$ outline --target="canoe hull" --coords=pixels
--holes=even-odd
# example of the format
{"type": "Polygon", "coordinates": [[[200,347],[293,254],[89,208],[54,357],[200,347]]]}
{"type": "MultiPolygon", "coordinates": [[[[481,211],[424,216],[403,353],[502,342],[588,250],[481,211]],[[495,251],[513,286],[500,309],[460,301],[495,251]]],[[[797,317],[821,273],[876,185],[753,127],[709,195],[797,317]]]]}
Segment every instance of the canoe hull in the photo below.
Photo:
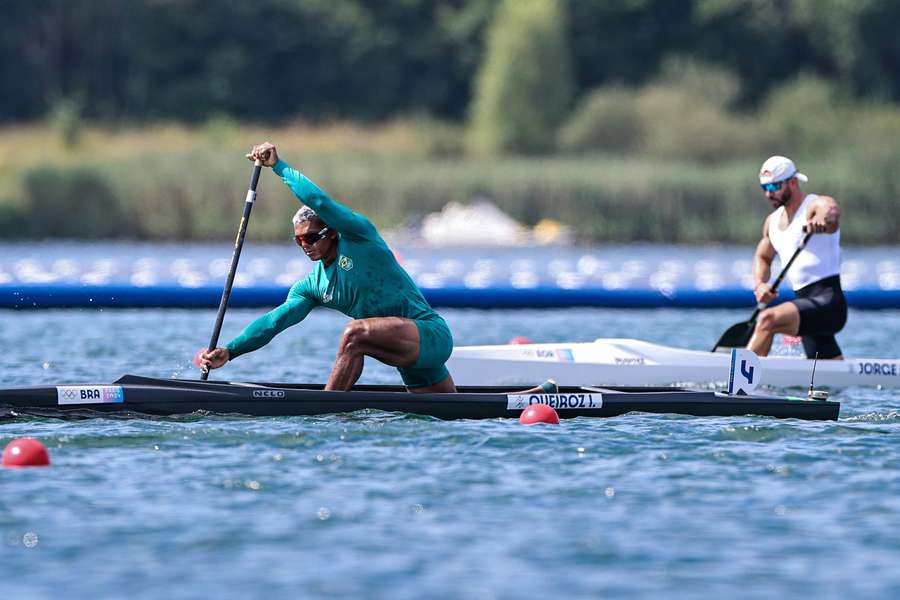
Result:
{"type": "MultiPolygon", "coordinates": [[[[728,378],[730,359],[728,354],[674,348],[632,339],[611,339],[585,343],[473,346],[455,348],[447,367],[459,385],[468,385],[477,382],[496,385],[525,385],[539,378],[552,378],[562,385],[622,385],[723,384],[728,378]]],[[[820,360],[816,366],[815,377],[816,387],[880,386],[885,387],[900,387],[900,359],[858,358],[840,361],[820,360]]],[[[762,370],[760,384],[775,387],[809,387],[814,361],[795,357],[760,357],[762,370]]]]}
{"type": "Polygon", "coordinates": [[[317,385],[265,384],[170,380],[125,376],[113,384],[26,387],[0,390],[0,404],[11,414],[83,417],[111,415],[128,416],[168,416],[199,413],[236,414],[255,416],[305,416],[372,410],[409,413],[448,419],[518,418],[530,403],[545,403],[555,407],[561,418],[584,417],[613,417],[632,412],[667,413],[700,416],[727,416],[750,415],[817,420],[838,419],[840,403],[830,401],[809,401],[772,396],[728,396],[719,392],[644,388],[639,390],[623,388],[593,389],[566,386],[556,394],[521,394],[514,388],[462,388],[457,394],[410,394],[395,386],[359,386],[350,392],[327,392],[317,385]]]}

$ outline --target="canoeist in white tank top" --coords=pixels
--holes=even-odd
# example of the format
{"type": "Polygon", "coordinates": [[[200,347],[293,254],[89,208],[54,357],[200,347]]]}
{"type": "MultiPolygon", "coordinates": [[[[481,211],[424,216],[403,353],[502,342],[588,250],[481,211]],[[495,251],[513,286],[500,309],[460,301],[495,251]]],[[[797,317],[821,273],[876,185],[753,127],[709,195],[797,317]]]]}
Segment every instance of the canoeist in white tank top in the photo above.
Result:
{"type": "Polygon", "coordinates": [[[761,357],[768,354],[775,334],[801,335],[807,356],[823,359],[844,358],[834,336],[843,327],[847,313],[846,303],[840,284],[840,241],[839,222],[841,211],[833,197],[813,194],[804,195],[799,183],[808,181],[791,160],[781,156],[773,156],[763,163],[759,176],[761,186],[774,211],[766,219],[753,262],[754,292],[758,303],[769,304],[778,296],[769,283],[772,262],[777,254],[785,266],[801,245],[806,235],[805,230],[813,234],[791,265],[786,275],[796,294],[796,299],[765,309],[760,313],[748,347],[761,357]]]}

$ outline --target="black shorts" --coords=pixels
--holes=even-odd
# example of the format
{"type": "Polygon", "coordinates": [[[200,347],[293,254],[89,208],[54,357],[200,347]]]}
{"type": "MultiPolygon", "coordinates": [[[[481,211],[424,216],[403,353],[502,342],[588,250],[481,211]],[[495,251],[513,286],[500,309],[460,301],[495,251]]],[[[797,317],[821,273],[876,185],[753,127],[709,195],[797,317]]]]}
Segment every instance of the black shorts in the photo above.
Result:
{"type": "Polygon", "coordinates": [[[798,335],[802,337],[803,346],[807,357],[814,358],[818,352],[819,359],[830,359],[842,354],[834,335],[844,327],[847,317],[847,303],[841,287],[839,275],[834,275],[808,285],[796,291],[796,299],[792,300],[799,310],[800,320],[798,335]]]}

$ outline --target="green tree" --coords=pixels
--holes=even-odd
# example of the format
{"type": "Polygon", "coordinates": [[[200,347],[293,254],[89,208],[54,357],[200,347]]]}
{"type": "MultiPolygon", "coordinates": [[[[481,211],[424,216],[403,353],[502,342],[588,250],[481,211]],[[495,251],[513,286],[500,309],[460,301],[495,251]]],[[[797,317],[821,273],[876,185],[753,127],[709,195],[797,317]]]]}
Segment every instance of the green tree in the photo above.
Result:
{"type": "Polygon", "coordinates": [[[576,84],[579,92],[588,93],[595,88],[624,84],[630,87],[644,83],[655,75],[664,57],[673,54],[690,54],[690,49],[696,42],[693,26],[694,0],[566,0],[568,21],[567,34],[572,51],[576,84]]]}
{"type": "Polygon", "coordinates": [[[471,131],[473,148],[478,152],[489,154],[507,151],[517,153],[540,153],[553,147],[556,129],[565,117],[570,106],[573,90],[569,51],[565,38],[565,16],[562,3],[558,0],[505,0],[499,8],[489,29],[486,54],[478,75],[471,115],[471,131]]]}
{"type": "Polygon", "coordinates": [[[900,4],[895,0],[794,0],[798,20],[808,32],[816,32],[809,37],[817,55],[818,62],[828,65],[829,72],[816,71],[821,75],[835,75],[842,89],[863,97],[900,100],[900,77],[897,72],[900,61],[900,38],[897,34],[897,23],[900,18],[900,4]]]}

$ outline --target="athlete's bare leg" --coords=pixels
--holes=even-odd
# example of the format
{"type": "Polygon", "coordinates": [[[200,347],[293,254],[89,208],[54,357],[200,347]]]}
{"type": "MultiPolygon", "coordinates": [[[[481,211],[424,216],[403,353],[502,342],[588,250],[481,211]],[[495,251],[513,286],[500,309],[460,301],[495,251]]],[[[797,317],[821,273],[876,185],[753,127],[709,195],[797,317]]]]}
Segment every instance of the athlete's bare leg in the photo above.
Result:
{"type": "MultiPolygon", "coordinates": [[[[418,328],[413,320],[397,317],[377,317],[352,321],[346,326],[342,336],[333,369],[325,388],[327,390],[350,390],[362,373],[365,356],[370,356],[386,364],[397,367],[411,367],[419,359],[420,343],[418,328]]],[[[450,376],[436,385],[409,389],[412,393],[451,393],[457,391],[450,376]]]]}
{"type": "Polygon", "coordinates": [[[539,386],[516,392],[518,394],[554,394],[558,393],[558,386],[554,380],[548,379],[545,383],[539,386]]]}
{"type": "Polygon", "coordinates": [[[754,332],[747,347],[759,356],[767,356],[771,348],[775,334],[797,335],[800,324],[800,314],[796,305],[792,302],[785,302],[776,306],[763,310],[758,317],[754,332]]]}

